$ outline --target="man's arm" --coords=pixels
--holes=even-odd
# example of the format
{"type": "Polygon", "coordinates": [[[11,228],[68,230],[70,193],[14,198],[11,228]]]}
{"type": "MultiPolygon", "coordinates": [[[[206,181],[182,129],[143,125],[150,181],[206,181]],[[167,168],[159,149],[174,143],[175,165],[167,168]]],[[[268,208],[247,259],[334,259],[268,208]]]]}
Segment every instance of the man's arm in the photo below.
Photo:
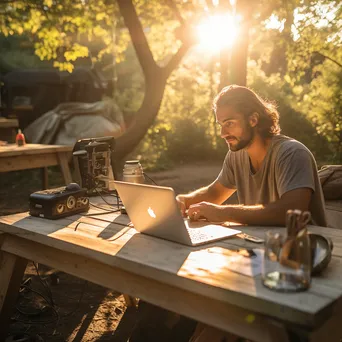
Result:
{"type": "Polygon", "coordinates": [[[189,217],[196,220],[203,218],[213,222],[231,221],[251,225],[279,225],[284,226],[286,221],[286,212],[290,209],[298,209],[304,211],[308,210],[312,193],[312,189],[308,188],[300,188],[286,192],[279,200],[263,206],[264,205],[247,206],[217,205],[205,202],[206,203],[200,203],[190,206],[188,213],[189,217]]]}
{"type": "Polygon", "coordinates": [[[188,194],[181,194],[176,197],[179,206],[183,215],[185,215],[185,211],[192,205],[201,202],[208,202],[216,204],[221,204],[233,194],[237,190],[233,189],[229,189],[225,187],[220,183],[216,179],[214,182],[207,186],[194,191],[188,194]]]}

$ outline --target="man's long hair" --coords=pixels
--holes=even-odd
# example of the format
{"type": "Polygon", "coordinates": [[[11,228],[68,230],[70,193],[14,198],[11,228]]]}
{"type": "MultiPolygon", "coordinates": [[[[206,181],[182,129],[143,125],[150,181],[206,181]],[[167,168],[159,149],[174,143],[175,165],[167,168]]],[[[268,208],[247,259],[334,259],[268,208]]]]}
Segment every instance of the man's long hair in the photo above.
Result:
{"type": "Polygon", "coordinates": [[[279,114],[276,108],[276,105],[263,99],[254,92],[246,87],[235,85],[229,85],[231,86],[224,87],[216,97],[213,102],[213,108],[215,112],[221,107],[228,106],[237,112],[243,114],[246,120],[255,112],[259,114],[259,120],[257,127],[261,136],[267,138],[276,135],[280,133],[279,118],[279,114]]]}

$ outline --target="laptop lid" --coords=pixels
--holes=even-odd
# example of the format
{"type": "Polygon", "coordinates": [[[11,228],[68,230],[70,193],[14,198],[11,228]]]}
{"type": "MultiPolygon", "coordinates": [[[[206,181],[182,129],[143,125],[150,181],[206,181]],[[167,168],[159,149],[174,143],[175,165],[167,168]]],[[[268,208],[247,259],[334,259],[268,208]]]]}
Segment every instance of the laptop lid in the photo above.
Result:
{"type": "Polygon", "coordinates": [[[191,245],[191,240],[185,226],[183,217],[182,217],[177,204],[174,191],[171,187],[166,187],[126,182],[114,181],[115,187],[136,230],[142,233],[189,245],[191,245]]]}

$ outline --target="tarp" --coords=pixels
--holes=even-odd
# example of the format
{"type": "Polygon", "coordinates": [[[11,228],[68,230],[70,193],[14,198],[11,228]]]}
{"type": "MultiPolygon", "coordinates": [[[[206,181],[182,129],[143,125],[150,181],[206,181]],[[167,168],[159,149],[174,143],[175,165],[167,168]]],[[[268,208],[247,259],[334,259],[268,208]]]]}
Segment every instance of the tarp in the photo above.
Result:
{"type": "Polygon", "coordinates": [[[27,141],[31,143],[51,144],[70,145],[74,145],[77,140],[83,138],[106,136],[110,135],[116,137],[120,136],[125,131],[125,126],[122,112],[112,99],[90,103],[71,102],[59,104],[57,107],[41,116],[29,125],[24,131],[25,136],[27,141]]]}

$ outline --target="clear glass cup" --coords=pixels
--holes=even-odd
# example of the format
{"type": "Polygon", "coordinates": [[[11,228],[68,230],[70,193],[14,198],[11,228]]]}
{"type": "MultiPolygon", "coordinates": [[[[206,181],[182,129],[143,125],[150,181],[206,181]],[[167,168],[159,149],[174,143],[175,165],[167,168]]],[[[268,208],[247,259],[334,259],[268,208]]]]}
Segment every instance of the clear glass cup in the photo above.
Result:
{"type": "Polygon", "coordinates": [[[269,231],[266,233],[265,244],[265,250],[263,266],[263,285],[273,290],[283,292],[296,292],[305,290],[310,287],[311,277],[311,259],[310,240],[306,228],[304,228],[294,237],[287,237],[273,231],[269,231]]]}

